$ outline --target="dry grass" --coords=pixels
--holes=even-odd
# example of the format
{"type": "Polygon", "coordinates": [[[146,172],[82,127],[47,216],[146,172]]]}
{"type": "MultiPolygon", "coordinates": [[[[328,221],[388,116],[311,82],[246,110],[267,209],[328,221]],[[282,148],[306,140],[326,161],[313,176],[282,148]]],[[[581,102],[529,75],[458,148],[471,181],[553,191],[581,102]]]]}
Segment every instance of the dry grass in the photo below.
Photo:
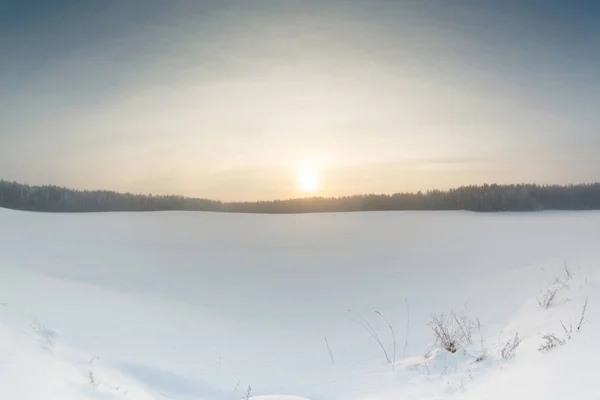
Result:
{"type": "Polygon", "coordinates": [[[544,308],[547,309],[551,307],[552,303],[556,296],[558,289],[554,288],[549,288],[543,293],[537,297],[537,301],[539,306],[544,308]]]}
{"type": "Polygon", "coordinates": [[[565,341],[559,338],[555,335],[551,333],[547,334],[546,334],[541,338],[544,339],[544,343],[538,348],[539,351],[544,352],[549,351],[555,348],[556,347],[561,346],[565,344],[565,341]]]}
{"type": "Polygon", "coordinates": [[[98,387],[100,383],[99,382],[96,378],[93,371],[93,362],[99,358],[96,356],[94,356],[90,361],[90,366],[89,370],[88,377],[89,382],[92,387],[96,388],[98,387]]]}
{"type": "Polygon", "coordinates": [[[521,342],[521,340],[519,336],[517,331],[514,338],[508,341],[507,342],[503,348],[501,352],[501,355],[503,359],[507,359],[512,357],[517,349],[521,342]]]}
{"type": "Polygon", "coordinates": [[[443,314],[432,316],[429,326],[433,331],[436,341],[436,345],[452,353],[456,352],[460,346],[465,346],[472,343],[472,334],[473,330],[476,326],[476,322],[463,313],[457,315],[453,310],[450,316],[443,314]]]}
{"type": "Polygon", "coordinates": [[[571,322],[568,329],[562,320],[561,322],[561,325],[567,339],[570,340],[572,339],[572,335],[573,329],[572,323],[571,322]]]}
{"type": "Polygon", "coordinates": [[[363,316],[352,310],[348,310],[357,318],[356,322],[366,330],[369,334],[376,342],[381,349],[387,362],[393,369],[395,365],[396,357],[396,337],[394,329],[391,324],[384,315],[384,314],[378,311],[375,311],[387,325],[389,329],[391,334],[392,342],[390,348],[387,349],[378,333],[375,329],[363,316]]]}
{"type": "Polygon", "coordinates": [[[245,400],[249,400],[252,396],[252,389],[250,385],[247,388],[246,392],[243,399],[245,400]]]}
{"type": "Polygon", "coordinates": [[[585,322],[585,317],[587,309],[588,302],[588,298],[586,296],[586,298],[579,321],[577,325],[577,331],[579,332],[584,324],[585,322]]]}
{"type": "Polygon", "coordinates": [[[335,360],[333,354],[333,353],[329,344],[329,342],[327,338],[327,336],[324,337],[325,341],[328,351],[330,358],[332,364],[335,364],[335,360]]]}

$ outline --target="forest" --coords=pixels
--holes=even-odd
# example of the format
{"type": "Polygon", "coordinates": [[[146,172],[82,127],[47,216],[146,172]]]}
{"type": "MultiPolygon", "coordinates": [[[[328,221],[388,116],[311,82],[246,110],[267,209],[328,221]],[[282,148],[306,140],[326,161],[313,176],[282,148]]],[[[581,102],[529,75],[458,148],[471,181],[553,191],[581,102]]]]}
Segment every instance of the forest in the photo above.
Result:
{"type": "Polygon", "coordinates": [[[101,190],[77,190],[55,186],[32,186],[20,183],[0,180],[0,207],[18,210],[45,212],[91,212],[158,211],[177,210],[245,213],[268,213],[272,214],[293,213],[379,211],[408,210],[465,210],[482,212],[559,210],[589,210],[600,209],[600,183],[561,185],[518,184],[508,185],[489,184],[465,186],[448,190],[429,190],[424,192],[384,194],[368,194],[338,197],[315,197],[279,200],[248,202],[225,202],[207,199],[186,197],[173,195],[163,196],[123,193],[101,190]]]}

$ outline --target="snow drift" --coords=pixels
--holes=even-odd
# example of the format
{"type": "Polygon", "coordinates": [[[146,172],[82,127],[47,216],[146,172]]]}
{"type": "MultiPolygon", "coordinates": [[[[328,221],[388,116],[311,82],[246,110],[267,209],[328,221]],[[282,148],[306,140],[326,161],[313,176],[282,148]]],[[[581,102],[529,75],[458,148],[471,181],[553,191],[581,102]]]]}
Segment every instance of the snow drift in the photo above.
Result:
{"type": "Polygon", "coordinates": [[[595,398],[593,356],[599,345],[598,279],[600,212],[564,212],[481,214],[462,212],[416,212],[292,215],[234,215],[201,213],[39,214],[0,210],[0,354],[0,391],[3,397],[17,399],[262,399],[416,399],[595,398]],[[470,339],[459,342],[454,353],[439,347],[430,325],[433,315],[454,315],[469,316],[470,339]],[[550,333],[560,341],[552,349],[540,351],[550,333]],[[518,343],[511,355],[503,358],[503,349],[518,335],[518,343]],[[587,298],[585,322],[576,330],[587,298]],[[549,292],[555,291],[549,306],[542,304],[549,292]]]}

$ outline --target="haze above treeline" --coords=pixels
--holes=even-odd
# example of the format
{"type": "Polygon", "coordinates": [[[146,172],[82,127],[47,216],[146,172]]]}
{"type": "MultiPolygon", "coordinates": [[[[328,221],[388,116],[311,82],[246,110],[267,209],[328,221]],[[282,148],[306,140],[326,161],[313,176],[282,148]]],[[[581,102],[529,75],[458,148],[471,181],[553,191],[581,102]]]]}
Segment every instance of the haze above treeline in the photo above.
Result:
{"type": "Polygon", "coordinates": [[[574,210],[589,210],[600,209],[600,183],[561,185],[518,184],[510,185],[489,184],[465,186],[447,190],[429,190],[424,192],[383,194],[367,194],[337,197],[315,197],[249,202],[225,202],[214,200],[173,195],[159,196],[125,193],[103,190],[77,190],[55,186],[34,186],[4,180],[0,180],[0,207],[18,210],[44,212],[90,212],[183,211],[198,211],[277,214],[288,213],[379,211],[410,210],[463,210],[484,212],[507,211],[574,210]]]}

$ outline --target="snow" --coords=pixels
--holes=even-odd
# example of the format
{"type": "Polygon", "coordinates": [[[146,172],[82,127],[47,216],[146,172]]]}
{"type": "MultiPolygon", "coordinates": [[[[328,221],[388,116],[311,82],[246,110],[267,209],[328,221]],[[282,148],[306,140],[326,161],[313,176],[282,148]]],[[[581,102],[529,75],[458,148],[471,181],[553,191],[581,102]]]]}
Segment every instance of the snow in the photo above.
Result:
{"type": "Polygon", "coordinates": [[[251,396],[253,400],[432,399],[598,399],[594,357],[600,346],[599,304],[600,212],[555,212],[480,214],[464,212],[413,212],[283,215],[255,215],[170,212],[158,213],[38,214],[0,209],[0,397],[18,399],[239,399],[251,396]],[[429,323],[432,315],[454,311],[480,320],[481,328],[474,328],[471,342],[460,346],[455,354],[436,347],[429,323]],[[586,297],[589,301],[584,325],[568,339],[560,323],[577,325],[586,297]],[[564,344],[544,353],[537,350],[549,332],[565,340],[564,344]],[[512,357],[502,359],[502,347],[518,333],[521,340],[512,357]],[[554,287],[558,292],[548,308],[541,307],[536,299],[554,287]],[[390,364],[365,325],[370,325],[394,364],[390,364]],[[396,338],[395,353],[390,328],[378,312],[390,322],[396,338]]]}

